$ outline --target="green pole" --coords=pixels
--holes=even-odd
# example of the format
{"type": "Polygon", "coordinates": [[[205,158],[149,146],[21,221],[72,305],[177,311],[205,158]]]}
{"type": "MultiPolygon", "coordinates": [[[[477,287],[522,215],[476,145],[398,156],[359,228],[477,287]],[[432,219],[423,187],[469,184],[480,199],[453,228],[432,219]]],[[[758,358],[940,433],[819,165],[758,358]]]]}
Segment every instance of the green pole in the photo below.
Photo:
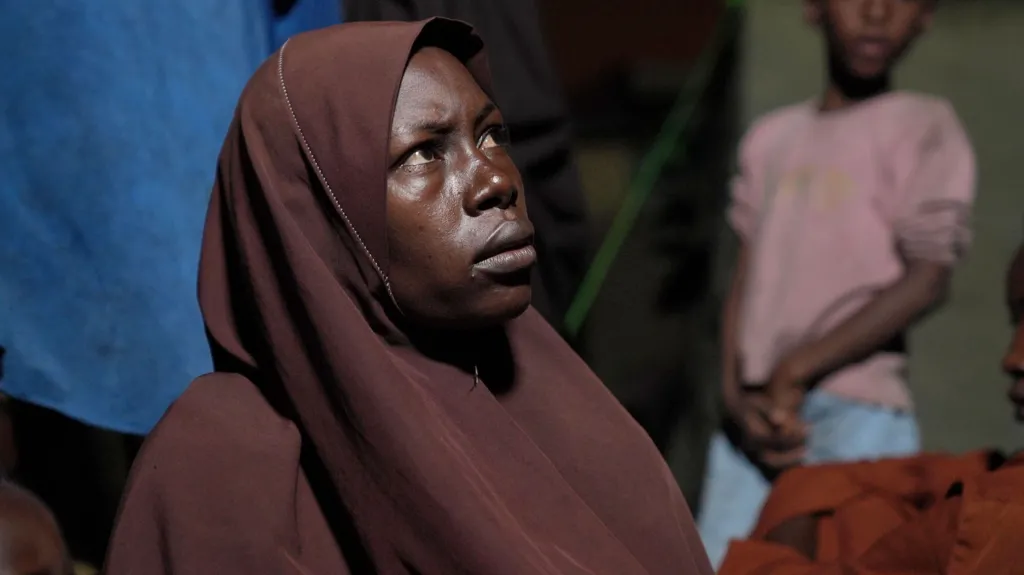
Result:
{"type": "MultiPolygon", "coordinates": [[[[713,40],[701,55],[695,68],[665,120],[653,145],[645,155],[607,234],[603,240],[566,314],[565,325],[570,336],[576,336],[592,307],[612,265],[649,197],[664,167],[675,152],[682,135],[693,121],[701,95],[706,91],[723,43],[727,37],[725,33],[725,22],[729,20],[727,13],[720,21],[713,40]]],[[[728,0],[727,6],[729,10],[742,4],[742,0],[728,0]]]]}

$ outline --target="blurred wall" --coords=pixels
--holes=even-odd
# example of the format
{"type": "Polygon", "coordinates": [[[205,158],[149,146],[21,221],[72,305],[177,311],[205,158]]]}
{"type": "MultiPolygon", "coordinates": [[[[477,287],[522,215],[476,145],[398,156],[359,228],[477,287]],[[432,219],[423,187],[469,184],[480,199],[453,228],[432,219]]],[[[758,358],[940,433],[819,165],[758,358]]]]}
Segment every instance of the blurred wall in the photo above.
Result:
{"type": "MultiPolygon", "coordinates": [[[[999,359],[1011,335],[1004,300],[1004,271],[1016,246],[1024,237],[1024,195],[1018,169],[1024,160],[1024,75],[1021,60],[1024,55],[1024,3],[1007,0],[953,2],[942,2],[935,27],[908,58],[897,76],[900,87],[940,94],[952,100],[975,144],[980,170],[980,185],[975,217],[975,244],[968,260],[956,273],[953,301],[914,333],[911,381],[918,403],[927,448],[961,450],[984,445],[1024,448],[1024,430],[1014,424],[1005,396],[1009,380],[998,371],[999,359]]],[[[747,120],[775,107],[805,98],[819,91],[822,80],[822,62],[818,36],[802,24],[799,0],[754,0],[747,3],[749,11],[746,36],[743,111],[747,120]]]]}
{"type": "Polygon", "coordinates": [[[714,25],[724,9],[722,0],[604,0],[600,2],[585,0],[541,0],[536,3],[545,24],[546,39],[562,79],[571,97],[591,88],[607,76],[633,67],[640,63],[656,63],[660,65],[686,67],[694,60],[713,33],[714,25]]]}
{"type": "MultiPolygon", "coordinates": [[[[721,23],[719,41],[711,45],[709,77],[695,76],[687,100],[686,134],[677,141],[654,143],[680,88],[671,84],[690,73],[696,54],[675,61],[680,67],[647,65],[657,61],[635,52],[624,68],[621,63],[606,68],[611,77],[632,71],[625,83],[599,82],[590,91],[604,103],[598,109],[579,104],[583,98],[572,100],[579,142],[578,155],[581,175],[590,203],[595,238],[602,238],[620,207],[641,160],[655,149],[667,159],[654,182],[648,182],[650,194],[623,242],[584,325],[584,358],[651,436],[667,458],[689,499],[694,502],[703,468],[708,431],[715,413],[711,391],[718,363],[715,357],[718,305],[711,282],[717,242],[722,225],[726,183],[730,177],[738,113],[738,42],[742,19],[735,12],[700,33],[709,39],[721,23]]],[[[698,18],[683,18],[674,26],[697,26],[698,18]]]]}

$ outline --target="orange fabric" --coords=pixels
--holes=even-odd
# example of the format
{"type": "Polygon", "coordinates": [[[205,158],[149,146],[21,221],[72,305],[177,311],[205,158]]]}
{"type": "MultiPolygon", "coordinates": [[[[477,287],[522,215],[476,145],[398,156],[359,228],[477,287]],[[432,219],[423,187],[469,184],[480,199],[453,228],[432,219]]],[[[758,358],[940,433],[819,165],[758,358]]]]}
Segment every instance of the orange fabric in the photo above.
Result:
{"type": "Polygon", "coordinates": [[[1019,541],[1024,529],[1024,458],[1012,459],[994,471],[988,471],[991,452],[977,452],[962,456],[931,455],[874,462],[805,467],[788,472],[777,481],[750,540],[733,542],[718,575],[994,575],[1024,573],[1024,544],[1019,541]],[[766,541],[767,534],[788,520],[809,515],[818,515],[816,556],[812,559],[785,545],[766,541]],[[962,489],[950,491],[956,482],[962,483],[962,489]]]}

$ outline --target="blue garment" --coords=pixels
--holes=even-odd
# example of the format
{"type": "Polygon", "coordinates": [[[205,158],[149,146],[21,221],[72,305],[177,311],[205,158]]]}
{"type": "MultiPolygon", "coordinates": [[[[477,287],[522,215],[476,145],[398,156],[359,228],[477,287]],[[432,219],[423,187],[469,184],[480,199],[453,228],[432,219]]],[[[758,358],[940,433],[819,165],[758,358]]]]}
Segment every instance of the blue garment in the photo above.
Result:
{"type": "MultiPolygon", "coordinates": [[[[806,463],[866,460],[914,455],[921,450],[919,430],[913,413],[852,401],[821,391],[813,391],[808,396],[801,415],[810,427],[806,463]]],[[[730,540],[749,536],[772,486],[754,465],[730,441],[722,432],[712,436],[699,512],[698,525],[701,537],[713,565],[717,569],[723,560],[730,540]]]]}
{"type": "Polygon", "coordinates": [[[202,229],[218,153],[242,87],[256,67],[271,53],[281,34],[335,22],[311,22],[305,3],[322,4],[322,0],[301,0],[294,20],[275,23],[269,0],[84,1],[80,0],[5,1],[0,8],[0,51],[8,56],[0,85],[0,344],[8,349],[2,392],[94,425],[129,433],[146,433],[192,379],[212,368],[195,292],[202,229]]]}

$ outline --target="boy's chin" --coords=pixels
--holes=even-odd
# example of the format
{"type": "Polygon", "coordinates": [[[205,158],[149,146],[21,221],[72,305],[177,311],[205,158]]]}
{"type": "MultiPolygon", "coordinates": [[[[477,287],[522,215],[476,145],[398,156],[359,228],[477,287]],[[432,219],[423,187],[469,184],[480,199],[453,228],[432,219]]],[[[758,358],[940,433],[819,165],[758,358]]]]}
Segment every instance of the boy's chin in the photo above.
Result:
{"type": "Polygon", "coordinates": [[[873,61],[869,62],[852,62],[847,64],[847,71],[850,77],[860,82],[867,84],[883,81],[888,74],[891,66],[889,62],[884,62],[873,61]]]}

